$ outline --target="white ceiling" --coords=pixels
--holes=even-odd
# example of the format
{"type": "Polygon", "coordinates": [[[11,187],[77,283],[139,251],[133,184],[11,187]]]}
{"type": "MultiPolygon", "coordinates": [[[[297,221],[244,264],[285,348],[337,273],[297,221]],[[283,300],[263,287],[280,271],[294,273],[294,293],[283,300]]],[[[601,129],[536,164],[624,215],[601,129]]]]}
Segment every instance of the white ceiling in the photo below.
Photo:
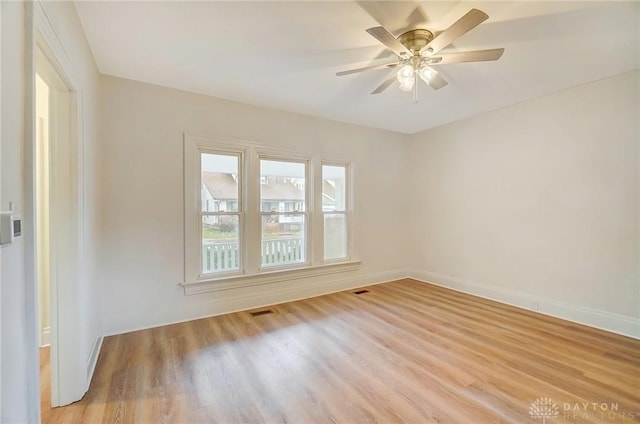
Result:
{"type": "Polygon", "coordinates": [[[639,68],[640,58],[640,2],[593,2],[487,1],[431,2],[269,1],[149,2],[79,1],[77,7],[99,70],[106,74],[268,107],[346,122],[407,133],[412,133],[483,112],[639,68]],[[384,25],[397,36],[421,15],[427,19],[425,27],[435,32],[442,31],[473,7],[486,11],[489,19],[456,41],[442,52],[505,47],[504,57],[495,62],[450,64],[437,68],[450,85],[436,91],[421,83],[418,105],[412,103],[411,93],[401,92],[395,84],[379,95],[368,94],[386,78],[388,70],[377,70],[336,78],[335,72],[365,65],[388,56],[389,52],[364,30],[373,26],[384,25]]]}

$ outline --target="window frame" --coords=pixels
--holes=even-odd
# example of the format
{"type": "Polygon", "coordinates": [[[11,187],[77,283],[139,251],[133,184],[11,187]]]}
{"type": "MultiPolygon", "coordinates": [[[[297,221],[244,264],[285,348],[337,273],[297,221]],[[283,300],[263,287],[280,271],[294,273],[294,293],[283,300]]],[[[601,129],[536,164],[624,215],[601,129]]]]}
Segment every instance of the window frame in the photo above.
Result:
{"type": "Polygon", "coordinates": [[[352,218],[353,208],[353,169],[352,162],[343,157],[325,158],[324,154],[313,151],[308,153],[268,146],[249,141],[223,138],[207,138],[184,133],[184,166],[183,170],[184,184],[184,280],[178,284],[184,288],[185,295],[189,295],[319,276],[357,270],[361,263],[357,258],[353,234],[356,229],[352,218]],[[306,244],[305,261],[277,266],[262,266],[261,248],[262,242],[261,224],[262,216],[260,190],[260,159],[296,162],[305,162],[305,234],[306,244]],[[238,206],[239,222],[239,269],[227,272],[203,273],[202,258],[202,206],[201,155],[203,153],[240,155],[238,172],[239,190],[238,206]],[[335,165],[346,166],[347,190],[347,257],[324,261],[324,215],[322,209],[322,165],[335,165]]]}

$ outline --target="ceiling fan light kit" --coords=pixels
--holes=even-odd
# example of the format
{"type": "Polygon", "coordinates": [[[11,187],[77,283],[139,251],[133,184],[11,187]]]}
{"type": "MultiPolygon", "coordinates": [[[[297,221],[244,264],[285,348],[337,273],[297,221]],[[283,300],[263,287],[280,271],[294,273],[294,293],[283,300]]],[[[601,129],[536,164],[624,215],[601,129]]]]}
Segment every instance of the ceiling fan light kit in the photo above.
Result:
{"type": "Polygon", "coordinates": [[[491,49],[439,54],[439,51],[448,46],[458,38],[488,19],[488,15],[477,9],[472,9],[448,28],[435,37],[433,32],[421,28],[409,30],[396,37],[382,26],[370,28],[365,30],[386,47],[397,55],[397,62],[368,66],[351,70],[338,72],[336,76],[341,76],[375,69],[394,68],[393,72],[370,94],[379,94],[397,80],[401,91],[412,91],[414,104],[418,102],[418,79],[421,79],[435,91],[449,84],[430,66],[467,62],[492,61],[498,60],[504,52],[504,48],[491,49]]]}

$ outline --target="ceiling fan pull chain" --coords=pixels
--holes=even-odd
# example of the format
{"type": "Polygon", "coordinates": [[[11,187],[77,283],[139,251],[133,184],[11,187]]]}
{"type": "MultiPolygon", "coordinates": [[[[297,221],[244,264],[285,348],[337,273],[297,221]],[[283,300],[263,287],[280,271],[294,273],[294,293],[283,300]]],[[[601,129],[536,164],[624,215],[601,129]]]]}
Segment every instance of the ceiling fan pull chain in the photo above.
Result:
{"type": "Polygon", "coordinates": [[[418,72],[414,72],[414,76],[413,95],[413,103],[416,104],[418,103],[418,72]]]}

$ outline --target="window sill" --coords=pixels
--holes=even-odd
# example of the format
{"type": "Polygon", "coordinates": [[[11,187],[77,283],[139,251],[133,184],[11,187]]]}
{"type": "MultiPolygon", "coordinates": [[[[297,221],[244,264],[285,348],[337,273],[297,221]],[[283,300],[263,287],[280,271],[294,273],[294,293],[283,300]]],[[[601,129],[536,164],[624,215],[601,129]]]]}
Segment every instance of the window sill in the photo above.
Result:
{"type": "Polygon", "coordinates": [[[362,262],[359,261],[344,262],[302,267],[293,269],[262,272],[258,274],[248,275],[237,275],[192,282],[187,282],[179,284],[184,288],[185,295],[190,295],[234,289],[278,282],[338,273],[353,271],[357,270],[362,262]]]}

